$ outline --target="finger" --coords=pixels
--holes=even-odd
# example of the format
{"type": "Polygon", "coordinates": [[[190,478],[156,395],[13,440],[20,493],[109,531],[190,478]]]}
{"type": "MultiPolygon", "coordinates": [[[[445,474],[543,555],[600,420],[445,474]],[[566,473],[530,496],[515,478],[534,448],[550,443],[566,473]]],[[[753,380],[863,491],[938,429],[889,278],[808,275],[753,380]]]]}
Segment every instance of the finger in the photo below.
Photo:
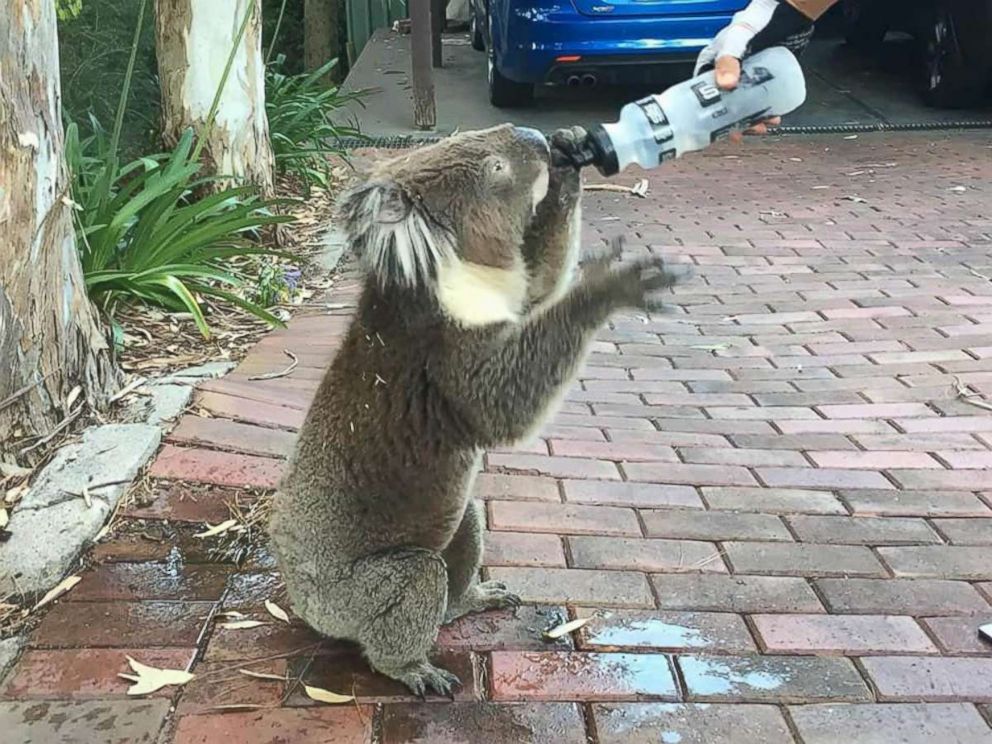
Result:
{"type": "Polygon", "coordinates": [[[769,126],[778,126],[781,124],[782,120],[780,116],[776,116],[768,119],[763,122],[769,126]]]}
{"type": "Polygon", "coordinates": [[[735,131],[731,132],[728,138],[731,143],[736,144],[742,144],[744,137],[744,133],[735,131]]]}
{"type": "Polygon", "coordinates": [[[734,57],[725,55],[717,58],[715,66],[716,74],[716,80],[718,87],[724,90],[732,90],[737,87],[740,78],[741,70],[741,65],[740,60],[734,57]]]}
{"type": "Polygon", "coordinates": [[[745,131],[749,134],[762,135],[768,132],[767,126],[763,123],[758,123],[745,131]]]}

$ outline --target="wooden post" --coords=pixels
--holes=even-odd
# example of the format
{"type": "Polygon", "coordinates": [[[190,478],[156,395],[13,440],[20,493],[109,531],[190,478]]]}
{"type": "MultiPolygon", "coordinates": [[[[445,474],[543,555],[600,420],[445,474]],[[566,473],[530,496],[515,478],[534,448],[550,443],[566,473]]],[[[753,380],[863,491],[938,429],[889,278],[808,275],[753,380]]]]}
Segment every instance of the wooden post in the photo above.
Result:
{"type": "Polygon", "coordinates": [[[431,14],[432,46],[432,61],[433,67],[438,68],[443,67],[442,49],[442,35],[446,25],[446,10],[447,0],[430,0],[432,5],[431,14]]]}
{"type": "Polygon", "coordinates": [[[428,130],[436,127],[436,105],[432,64],[432,38],[431,5],[435,0],[411,0],[410,6],[413,93],[414,101],[414,123],[418,129],[428,130]]]}

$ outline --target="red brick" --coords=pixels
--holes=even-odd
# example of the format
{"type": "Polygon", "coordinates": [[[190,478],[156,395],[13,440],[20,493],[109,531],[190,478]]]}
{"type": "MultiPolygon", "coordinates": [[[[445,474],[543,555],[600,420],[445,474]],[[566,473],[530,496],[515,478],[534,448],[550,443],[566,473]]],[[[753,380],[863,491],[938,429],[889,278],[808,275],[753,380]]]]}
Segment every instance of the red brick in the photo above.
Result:
{"type": "Polygon", "coordinates": [[[174,522],[217,523],[230,518],[231,513],[229,504],[239,501],[247,504],[252,497],[239,488],[228,488],[205,483],[166,480],[148,481],[149,489],[124,507],[123,514],[132,519],[166,520],[174,522]]]}
{"type": "Polygon", "coordinates": [[[889,490],[881,491],[868,489],[860,491],[841,491],[841,497],[850,507],[855,515],[876,516],[966,516],[987,517],[992,516],[992,511],[973,494],[963,492],[930,490],[924,491],[889,490]]]}
{"type": "Polygon", "coordinates": [[[738,465],[747,467],[768,466],[797,467],[805,467],[809,465],[805,458],[798,452],[792,452],[780,450],[755,449],[713,448],[679,448],[679,454],[685,463],[702,464],[738,465]]]}
{"type": "Polygon", "coordinates": [[[617,507],[517,502],[490,501],[490,527],[495,530],[529,532],[547,532],[563,534],[641,535],[640,527],[633,510],[617,507]]]}
{"type": "Polygon", "coordinates": [[[862,663],[877,692],[878,700],[886,702],[992,702],[992,659],[910,657],[881,656],[862,659],[862,663]]]}
{"type": "Polygon", "coordinates": [[[731,437],[733,444],[741,448],[748,448],[801,451],[855,449],[855,447],[848,438],[838,434],[784,434],[782,435],[736,435],[731,437]]]}
{"type": "Polygon", "coordinates": [[[992,650],[988,642],[984,640],[978,635],[977,628],[992,622],[992,607],[979,616],[928,617],[921,620],[935,638],[943,651],[949,654],[975,654],[988,655],[992,650]]]}
{"type": "Polygon", "coordinates": [[[828,608],[835,613],[874,614],[891,614],[921,616],[936,614],[972,614],[986,611],[987,605],[975,589],[966,582],[922,579],[868,579],[847,578],[843,579],[818,579],[815,583],[828,608]]]}
{"type": "Polygon", "coordinates": [[[242,744],[272,744],[278,741],[292,742],[296,744],[321,744],[332,741],[336,744],[367,744],[371,739],[372,707],[346,706],[311,708],[280,708],[243,712],[229,712],[204,715],[183,716],[179,719],[173,744],[228,744],[233,741],[242,744]]]}
{"type": "Polygon", "coordinates": [[[755,612],[822,612],[823,608],[809,584],[801,578],[705,574],[664,574],[651,577],[659,598],[659,606],[665,609],[740,613],[755,612]]]}
{"type": "MultiPolygon", "coordinates": [[[[296,682],[269,680],[263,681],[251,680],[240,673],[239,668],[226,663],[208,663],[199,662],[194,669],[195,678],[183,688],[177,712],[179,716],[216,713],[219,707],[234,705],[274,709],[280,707],[289,685],[296,682]]],[[[245,662],[240,668],[253,672],[276,675],[287,681],[288,664],[284,658],[270,660],[245,662]]]]}
{"type": "Polygon", "coordinates": [[[885,570],[868,548],[857,546],[818,545],[808,544],[727,542],[723,545],[726,556],[733,568],[734,573],[745,573],[765,575],[823,577],[828,576],[885,576],[885,570]]]}
{"type": "Polygon", "coordinates": [[[469,614],[441,627],[436,644],[438,648],[478,652],[497,650],[536,650],[545,651],[550,649],[569,650],[575,647],[570,634],[551,642],[543,638],[542,631],[558,626],[568,618],[563,607],[524,605],[514,610],[500,610],[469,614]]]}
{"type": "MultiPolygon", "coordinates": [[[[242,606],[241,612],[255,619],[265,618],[267,624],[247,629],[234,630],[214,627],[202,661],[209,663],[230,663],[262,658],[286,658],[295,652],[299,653],[312,648],[315,654],[333,653],[339,649],[336,642],[324,639],[300,621],[294,621],[292,625],[271,622],[267,612],[259,603],[266,597],[260,595],[252,606],[242,606]]],[[[289,603],[280,599],[279,603],[288,613],[291,609],[289,603]]]]}
{"type": "Polygon", "coordinates": [[[536,454],[545,456],[549,454],[548,443],[543,439],[538,438],[506,447],[490,448],[488,452],[496,454],[536,454]]]}
{"type": "Polygon", "coordinates": [[[602,744],[654,744],[671,741],[686,744],[764,744],[791,742],[792,738],[781,713],[771,705],[705,705],[662,703],[611,703],[592,705],[598,741],[602,744]]]}
{"type": "Polygon", "coordinates": [[[916,470],[890,470],[891,476],[905,489],[938,489],[977,490],[981,485],[989,482],[990,474],[989,470],[958,470],[950,471],[944,470],[938,471],[916,470]]]}
{"type": "Polygon", "coordinates": [[[893,488],[892,484],[879,472],[868,470],[857,470],[830,468],[761,468],[756,471],[758,476],[768,487],[796,487],[842,489],[882,489],[893,488]]]}
{"type": "Polygon", "coordinates": [[[547,475],[559,478],[579,478],[619,480],[620,476],[614,464],[607,461],[590,459],[528,455],[489,454],[487,458],[489,468],[493,470],[502,470],[547,475]]]}
{"type": "Polygon", "coordinates": [[[551,440],[552,451],[554,455],[568,457],[584,457],[618,461],[678,462],[678,458],[672,448],[668,447],[634,442],[600,442],[565,440],[551,440]]]}
{"type": "Polygon", "coordinates": [[[487,532],[484,541],[485,553],[483,561],[486,566],[506,565],[511,566],[566,566],[560,538],[556,535],[534,534],[507,532],[487,532]]]}
{"type": "Polygon", "coordinates": [[[560,604],[636,608],[649,608],[654,606],[654,600],[645,577],[642,573],[570,569],[498,567],[486,569],[490,579],[504,582],[527,603],[560,604]]]}
{"type": "Polygon", "coordinates": [[[702,489],[704,498],[711,509],[751,512],[780,513],[848,514],[846,508],[831,494],[823,491],[777,488],[714,488],[706,487],[702,489]]]}
{"type": "Polygon", "coordinates": [[[154,744],[170,711],[170,704],[167,699],[149,700],[31,701],[0,702],[0,726],[6,741],[28,744],[68,744],[96,742],[103,744],[154,744]]]}
{"type": "Polygon", "coordinates": [[[648,610],[603,610],[579,609],[576,614],[579,618],[591,618],[577,633],[579,646],[584,650],[612,651],[617,650],[648,650],[673,652],[694,649],[701,652],[746,654],[757,651],[747,626],[739,615],[728,613],[671,612],[648,610]]]}
{"type": "Polygon", "coordinates": [[[277,380],[267,382],[250,380],[245,377],[228,376],[214,380],[207,380],[198,385],[199,390],[227,395],[235,397],[304,411],[309,408],[317,388],[311,385],[304,389],[279,385],[277,380]]]}
{"type": "Polygon", "coordinates": [[[703,509],[703,503],[695,488],[687,486],[638,483],[626,483],[567,480],[563,482],[566,501],[573,503],[637,507],[675,507],[691,509],[703,509]]]}
{"type": "Polygon", "coordinates": [[[606,416],[587,414],[557,413],[553,421],[554,426],[606,428],[614,428],[618,429],[655,431],[655,428],[647,418],[632,418],[617,416],[606,416]]]}
{"type": "Polygon", "coordinates": [[[894,451],[872,452],[828,451],[821,452],[810,452],[809,456],[819,468],[838,468],[880,470],[895,468],[928,468],[941,469],[941,464],[928,455],[921,452],[902,452],[894,451]]]}
{"type": "Polygon", "coordinates": [[[606,441],[606,437],[600,429],[580,426],[571,426],[551,425],[545,427],[540,434],[547,439],[555,439],[602,442],[606,441]]]}
{"type": "Polygon", "coordinates": [[[744,468],[729,466],[705,465],[681,465],[631,463],[624,464],[623,468],[630,480],[671,484],[680,484],[697,486],[706,485],[748,486],[757,484],[752,475],[744,468]]]}
{"type": "Polygon", "coordinates": [[[953,545],[992,545],[992,519],[936,519],[932,521],[934,525],[953,545]]]}
{"type": "Polygon", "coordinates": [[[830,420],[788,421],[777,422],[776,425],[783,434],[889,434],[895,433],[895,429],[884,421],[878,420],[843,419],[834,419],[830,420]]]}
{"type": "Polygon", "coordinates": [[[894,544],[898,545],[939,543],[940,539],[923,519],[888,517],[883,518],[834,516],[799,516],[791,516],[786,520],[801,542],[832,544],[869,545],[881,545],[894,544]]]}
{"type": "Polygon", "coordinates": [[[989,551],[986,547],[942,546],[885,547],[877,549],[879,554],[897,576],[916,577],[927,577],[972,580],[985,580],[992,579],[992,563],[989,559],[989,551]]]}
{"type": "Polygon", "coordinates": [[[938,456],[948,464],[951,468],[962,469],[970,469],[974,470],[983,469],[992,471],[992,451],[986,451],[984,452],[937,452],[938,456]]]}
{"type": "Polygon", "coordinates": [[[989,737],[989,729],[973,705],[961,704],[866,704],[824,705],[793,706],[789,711],[804,744],[835,744],[839,742],[865,742],[866,732],[871,732],[870,736],[880,742],[887,741],[903,744],[930,744],[938,741],[944,744],[973,744],[989,737]]]}
{"type": "Polygon", "coordinates": [[[922,351],[868,354],[869,358],[875,363],[881,365],[888,365],[918,363],[939,363],[970,359],[970,357],[962,351],[947,350],[943,351],[922,351]]]}
{"type": "Polygon", "coordinates": [[[982,444],[968,434],[940,433],[930,433],[921,435],[905,434],[879,435],[853,435],[853,439],[867,451],[887,451],[894,450],[931,452],[938,451],[961,450],[983,450],[982,444]]]}
{"type": "Polygon", "coordinates": [[[165,563],[111,563],[100,566],[84,574],[82,580],[74,590],[64,598],[67,602],[102,600],[216,600],[220,598],[226,585],[228,572],[225,567],[214,565],[177,566],[165,563]]]}
{"type": "Polygon", "coordinates": [[[690,432],[670,431],[640,431],[617,429],[608,429],[610,440],[617,442],[638,442],[679,447],[728,447],[728,440],[723,436],[716,434],[703,434],[690,432]]]}
{"type": "MultiPolygon", "coordinates": [[[[3,699],[36,699],[41,700],[70,699],[75,700],[125,698],[129,683],[118,677],[118,673],[133,673],[126,659],[127,655],[142,663],[160,668],[185,670],[195,656],[194,648],[28,650],[22,656],[10,674],[0,696],[3,699]]],[[[175,688],[168,688],[152,694],[156,697],[170,697],[175,688]]]]}
{"type": "Polygon", "coordinates": [[[779,517],[767,514],[752,514],[735,512],[671,510],[640,510],[646,536],[690,540],[716,541],[731,540],[756,540],[769,541],[780,540],[791,541],[792,537],[779,517]]]}
{"type": "Polygon", "coordinates": [[[475,484],[475,491],[478,498],[485,499],[492,499],[561,502],[561,498],[557,483],[554,479],[540,476],[512,475],[485,473],[480,473],[477,477],[475,484]]]}
{"type": "Polygon", "coordinates": [[[200,449],[176,447],[172,445],[165,445],[148,471],[151,477],[178,479],[227,486],[248,486],[273,489],[278,483],[284,464],[279,460],[200,449]]]}
{"type": "Polygon", "coordinates": [[[168,436],[169,441],[190,445],[198,445],[255,455],[278,457],[286,457],[292,452],[296,438],[292,432],[243,424],[223,419],[208,418],[189,415],[183,417],[168,436]]]}
{"type": "Polygon", "coordinates": [[[282,579],[277,571],[254,572],[247,570],[243,572],[234,573],[229,577],[228,591],[225,595],[223,603],[225,609],[252,607],[256,606],[264,599],[274,597],[282,586],[282,579]]]}
{"type": "Polygon", "coordinates": [[[244,399],[218,393],[205,392],[197,394],[193,402],[200,407],[218,416],[252,424],[295,431],[299,429],[305,418],[305,412],[301,410],[244,399]]]}
{"type": "Polygon", "coordinates": [[[899,306],[880,306],[878,307],[844,308],[823,310],[822,313],[828,320],[839,319],[860,319],[880,317],[890,317],[907,316],[911,314],[906,308],[899,306]]]}
{"type": "Polygon", "coordinates": [[[894,403],[890,404],[823,405],[816,408],[825,416],[832,419],[889,419],[903,417],[930,417],[935,416],[935,412],[926,405],[919,403],[894,403]]]}
{"type": "Polygon", "coordinates": [[[871,696],[855,667],[849,659],[806,656],[787,657],[763,656],[734,657],[730,656],[680,656],[677,661],[687,690],[687,699],[691,701],[804,703],[828,701],[869,701],[871,696]]]}
{"type": "Polygon", "coordinates": [[[937,653],[936,648],[912,618],[902,616],[857,615],[753,615],[751,619],[766,652],[847,656],[886,653],[937,653]]]}
{"type": "Polygon", "coordinates": [[[49,610],[32,637],[32,645],[45,648],[116,647],[131,648],[157,646],[190,647],[196,645],[200,631],[214,603],[209,602],[157,602],[60,602],[49,610]]]}
{"type": "Polygon", "coordinates": [[[582,701],[599,700],[678,699],[678,690],[668,657],[660,654],[586,653],[568,652],[550,653],[509,652],[493,652],[491,659],[491,683],[493,699],[513,701],[568,700],[582,701]]]}
{"type": "Polygon", "coordinates": [[[727,571],[716,546],[710,543],[679,540],[662,540],[638,538],[572,537],[569,541],[573,565],[580,568],[597,569],[614,569],[657,572],[691,572],[722,573],[727,571]]]}
{"type": "Polygon", "coordinates": [[[951,432],[992,432],[992,416],[947,416],[938,418],[900,419],[895,422],[899,428],[908,433],[921,433],[925,434],[951,432]]]}
{"type": "Polygon", "coordinates": [[[585,723],[579,705],[572,703],[506,703],[469,702],[442,705],[403,704],[386,706],[383,714],[382,744],[412,744],[419,742],[434,744],[461,744],[465,742],[479,740],[492,744],[519,744],[522,735],[532,742],[554,742],[558,744],[586,744],[585,723]]]}

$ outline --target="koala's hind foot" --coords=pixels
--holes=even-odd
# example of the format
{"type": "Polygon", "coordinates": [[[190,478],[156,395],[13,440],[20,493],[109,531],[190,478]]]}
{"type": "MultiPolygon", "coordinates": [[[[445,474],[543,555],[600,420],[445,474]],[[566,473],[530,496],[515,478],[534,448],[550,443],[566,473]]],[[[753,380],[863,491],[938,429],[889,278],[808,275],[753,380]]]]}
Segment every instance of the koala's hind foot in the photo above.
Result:
{"type": "Polygon", "coordinates": [[[438,553],[421,548],[407,548],[367,556],[355,564],[353,574],[355,585],[352,601],[360,616],[358,639],[371,666],[378,672],[402,682],[415,694],[422,697],[431,692],[450,697],[460,682],[456,676],[429,663],[428,654],[433,646],[445,611],[448,579],[444,561],[438,553]]]}
{"type": "Polygon", "coordinates": [[[445,624],[467,614],[493,609],[518,608],[522,602],[520,597],[509,590],[504,583],[497,581],[486,581],[472,584],[457,604],[448,608],[444,620],[445,624]]]}

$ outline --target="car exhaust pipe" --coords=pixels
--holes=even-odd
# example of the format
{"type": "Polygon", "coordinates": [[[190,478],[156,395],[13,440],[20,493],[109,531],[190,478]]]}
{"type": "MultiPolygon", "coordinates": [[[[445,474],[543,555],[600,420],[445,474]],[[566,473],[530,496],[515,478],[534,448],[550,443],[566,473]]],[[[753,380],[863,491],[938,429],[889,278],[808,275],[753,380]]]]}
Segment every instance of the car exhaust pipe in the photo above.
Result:
{"type": "Polygon", "coordinates": [[[568,87],[577,87],[581,85],[581,78],[577,75],[570,75],[566,81],[568,87]]]}
{"type": "Polygon", "coordinates": [[[591,73],[587,73],[582,76],[581,81],[582,85],[586,87],[593,87],[597,85],[598,81],[597,76],[591,73]]]}

